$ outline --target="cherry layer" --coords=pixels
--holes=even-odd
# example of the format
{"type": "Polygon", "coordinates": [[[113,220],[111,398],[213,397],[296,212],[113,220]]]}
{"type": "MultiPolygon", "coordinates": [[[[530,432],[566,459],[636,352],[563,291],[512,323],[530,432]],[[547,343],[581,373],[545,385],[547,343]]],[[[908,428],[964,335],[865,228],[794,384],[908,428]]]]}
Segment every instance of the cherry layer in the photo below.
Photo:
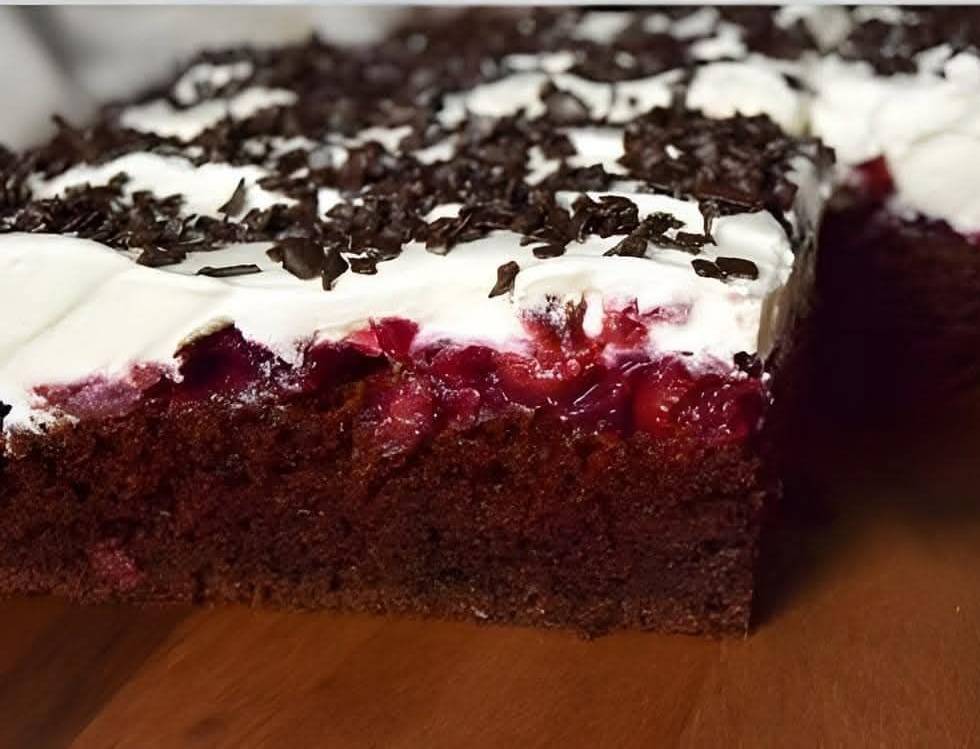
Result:
{"type": "Polygon", "coordinates": [[[767,401],[760,377],[735,368],[693,373],[677,355],[652,358],[644,353],[649,325],[682,321],[688,312],[679,307],[640,314],[635,305],[605,312],[602,331],[593,337],[583,331],[584,308],[526,319],[527,346],[519,352],[445,342],[421,344],[415,323],[401,319],[380,319],[339,342],[310,345],[298,366],[289,365],[266,348],[246,339],[235,327],[227,327],[194,341],[179,351],[178,377],[156,367],[139,367],[125,380],[93,379],[67,386],[48,386],[35,390],[49,405],[81,418],[120,415],[142,398],[172,403],[195,401],[216,396],[273,398],[283,401],[310,396],[328,398],[348,382],[363,382],[367,406],[363,417],[383,453],[408,452],[440,430],[466,428],[510,408],[531,409],[570,428],[627,435],[637,431],[662,438],[686,430],[710,441],[744,441],[758,429],[767,401]]]}
{"type": "Polygon", "coordinates": [[[858,186],[866,197],[874,201],[883,201],[892,195],[895,190],[895,184],[887,163],[884,157],[880,156],[871,160],[861,163],[854,168],[858,186]]]}

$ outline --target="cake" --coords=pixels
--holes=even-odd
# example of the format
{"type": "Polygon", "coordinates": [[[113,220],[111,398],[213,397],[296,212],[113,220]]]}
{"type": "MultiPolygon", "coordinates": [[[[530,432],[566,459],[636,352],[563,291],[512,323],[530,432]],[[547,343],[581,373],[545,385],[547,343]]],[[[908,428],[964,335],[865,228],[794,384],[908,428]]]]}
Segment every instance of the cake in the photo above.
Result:
{"type": "MultiPolygon", "coordinates": [[[[591,634],[624,627],[717,635],[747,631],[764,528],[780,496],[780,443],[794,428],[792,403],[812,374],[813,308],[851,320],[855,348],[866,346],[875,304],[940,255],[969,266],[976,194],[963,160],[976,146],[974,52],[956,37],[941,51],[943,12],[821,8],[677,8],[640,11],[571,10],[469,11],[441,20],[426,14],[374,47],[342,51],[317,41],[275,50],[236,49],[203,53],[167,84],[106,110],[84,129],[62,122],[51,142],[22,154],[0,152],[0,310],[12,323],[0,328],[0,593],[59,593],[84,601],[227,601],[431,615],[572,628],[591,634]],[[924,53],[914,76],[893,70],[907,47],[881,45],[894,32],[924,53]],[[931,163],[942,163],[955,189],[925,189],[931,163]],[[895,273],[841,274],[878,258],[895,273]],[[909,90],[956,106],[911,105],[909,90]],[[896,235],[915,251],[896,261],[896,235]]],[[[943,287],[955,295],[974,289],[968,277],[943,287]]]]}
{"type": "Polygon", "coordinates": [[[84,601],[243,601],[302,608],[337,607],[573,627],[592,634],[621,626],[715,634],[746,631],[762,524],[779,491],[766,437],[773,392],[806,316],[829,154],[802,132],[802,99],[771,57],[715,62],[743,42],[736,26],[715,11],[641,15],[537,11],[519,14],[477,12],[464,24],[408,27],[373,49],[342,52],[317,42],[274,51],[236,50],[201,55],[172,83],[106,112],[84,130],[62,123],[53,141],[26,154],[4,154],[0,247],[0,297],[9,321],[0,334],[0,394],[4,407],[0,504],[0,592],[63,594],[84,601]]]}
{"type": "Polygon", "coordinates": [[[884,419],[894,422],[944,413],[943,403],[980,383],[980,313],[977,291],[980,280],[980,72],[980,11],[971,7],[890,8],[854,8],[831,51],[814,64],[809,79],[815,93],[811,119],[813,133],[836,150],[840,186],[825,216],[818,279],[824,339],[817,348],[825,400],[848,419],[884,419]]]}

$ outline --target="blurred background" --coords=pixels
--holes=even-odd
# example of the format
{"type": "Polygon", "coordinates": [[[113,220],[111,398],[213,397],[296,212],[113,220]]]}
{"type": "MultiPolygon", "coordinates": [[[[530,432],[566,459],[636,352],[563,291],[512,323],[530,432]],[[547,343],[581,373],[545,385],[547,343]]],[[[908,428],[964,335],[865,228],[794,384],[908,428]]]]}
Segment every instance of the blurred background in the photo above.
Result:
{"type": "Polygon", "coordinates": [[[5,106],[0,109],[0,143],[19,149],[44,139],[52,133],[51,113],[60,113],[74,123],[85,119],[99,102],[126,97],[171,74],[178,63],[202,48],[245,43],[271,45],[300,40],[314,33],[336,44],[354,44],[375,41],[413,10],[405,7],[387,6],[344,6],[80,6],[0,7],[0,90],[5,94],[5,106]]]}

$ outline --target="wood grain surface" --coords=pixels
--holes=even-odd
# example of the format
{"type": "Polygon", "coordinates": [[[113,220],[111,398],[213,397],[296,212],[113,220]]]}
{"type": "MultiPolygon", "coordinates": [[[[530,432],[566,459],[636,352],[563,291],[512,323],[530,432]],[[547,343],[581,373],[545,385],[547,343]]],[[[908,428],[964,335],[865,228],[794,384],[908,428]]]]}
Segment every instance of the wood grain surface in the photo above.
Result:
{"type": "Polygon", "coordinates": [[[980,420],[967,408],[955,423],[936,429],[839,435],[815,452],[809,469],[824,509],[782,530],[767,560],[757,626],[745,640],[722,641],[627,632],[588,642],[568,633],[401,619],[227,609],[79,607],[48,598],[0,603],[0,747],[25,747],[496,747],[807,746],[980,747],[980,420]]]}

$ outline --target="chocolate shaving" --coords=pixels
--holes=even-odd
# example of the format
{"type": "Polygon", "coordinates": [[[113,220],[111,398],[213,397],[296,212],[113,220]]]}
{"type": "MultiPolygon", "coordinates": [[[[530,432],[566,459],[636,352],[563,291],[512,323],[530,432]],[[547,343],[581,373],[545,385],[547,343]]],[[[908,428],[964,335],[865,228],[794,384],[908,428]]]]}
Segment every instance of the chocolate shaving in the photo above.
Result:
{"type": "Polygon", "coordinates": [[[336,280],[347,270],[349,266],[348,262],[344,259],[336,247],[332,247],[327,250],[323,264],[321,276],[324,290],[330,290],[336,280]]]}
{"type": "Polygon", "coordinates": [[[648,247],[648,238],[641,233],[634,232],[634,233],[622,240],[609,250],[604,253],[604,256],[644,257],[648,247]]]}
{"type": "Polygon", "coordinates": [[[242,178],[226,203],[221,206],[217,211],[231,217],[235,217],[239,216],[244,208],[247,191],[244,178],[242,178]]]}
{"type": "MultiPolygon", "coordinates": [[[[339,49],[318,40],[277,49],[205,53],[188,65],[247,60],[255,71],[248,81],[233,82],[219,91],[201,88],[201,96],[229,95],[247,84],[294,91],[296,104],[266,108],[244,119],[226,118],[188,142],[130,130],[120,124],[120,106],[108,107],[92,126],[80,128],[58,120],[58,132],[48,144],[19,155],[0,150],[0,231],[71,233],[125,251],[138,250],[142,264],[158,267],[181,262],[189,252],[204,252],[243,242],[272,242],[271,256],[299,279],[321,277],[327,289],[345,272],[376,274],[377,263],[397,257],[408,242],[420,242],[437,255],[497,231],[516,231],[538,259],[556,257],[590,236],[622,237],[607,255],[645,257],[651,245],[696,253],[712,241],[713,219],[736,212],[770,210],[784,226],[796,189],[789,176],[792,160],[803,154],[822,164],[823,153],[813,142],[788,137],[766,116],[711,119],[680,106],[643,113],[625,125],[623,165],[628,179],[641,182],[641,190],[697,201],[705,220],[704,235],[684,231],[677,219],[666,213],[640,220],[636,202],[622,196],[578,197],[570,211],[556,200],[557,192],[606,192],[621,178],[599,164],[572,166],[575,144],[558,126],[607,127],[576,94],[549,82],[538,93],[544,116],[468,117],[450,128],[436,117],[447,96],[499,78],[507,72],[498,62],[511,55],[575,50],[575,73],[599,82],[637,79],[671,69],[692,70],[691,42],[644,29],[644,11],[608,44],[574,38],[580,10],[552,9],[507,10],[465,10],[451,22],[422,15],[373,48],[339,49]],[[258,184],[289,199],[267,209],[246,211],[247,188],[242,180],[220,210],[221,218],[190,215],[180,195],[160,198],[147,191],[126,193],[124,173],[100,187],[80,186],[52,199],[33,199],[27,186],[32,176],[51,178],[80,163],[101,164],[129,153],[152,153],[181,158],[197,165],[214,162],[259,166],[269,174],[258,184]],[[350,147],[348,140],[373,127],[407,128],[394,154],[374,140],[350,147]],[[528,182],[534,148],[559,166],[536,186],[528,182]],[[450,140],[453,157],[426,162],[416,151],[450,140]],[[273,138],[305,137],[319,144],[276,154],[273,138]],[[462,204],[459,216],[427,222],[424,216],[445,203],[462,204]],[[324,216],[317,206],[317,194],[325,188],[343,196],[324,216]],[[336,158],[342,141],[346,159],[336,158]]],[[[717,18],[737,24],[750,49],[774,56],[793,56],[814,47],[801,23],[782,30],[768,9],[721,8],[717,18]]],[[[695,12],[686,7],[656,10],[678,20],[695,12]]],[[[168,97],[171,87],[163,87],[140,98],[168,97]]],[[[704,26],[705,39],[715,35],[718,20],[704,26]]]]}
{"type": "Polygon", "coordinates": [[[680,232],[671,237],[666,233],[685,225],[681,220],[670,214],[663,212],[656,212],[645,218],[630,235],[605,253],[606,257],[616,255],[638,257],[645,256],[649,244],[652,243],[658,247],[680,249],[696,254],[707,239],[703,236],[680,232]]]}
{"type": "Polygon", "coordinates": [[[186,258],[186,255],[178,250],[170,250],[154,247],[148,247],[143,250],[136,260],[137,264],[155,268],[179,264],[186,258]]]}
{"type": "Polygon", "coordinates": [[[282,240],[267,251],[268,257],[274,261],[282,263],[284,269],[300,279],[307,280],[314,278],[321,273],[325,267],[325,257],[322,245],[311,239],[300,237],[291,237],[282,240]]]}
{"type": "Polygon", "coordinates": [[[720,280],[724,280],[724,274],[713,261],[697,258],[690,261],[697,275],[703,277],[716,279],[720,280]]]}
{"type": "Polygon", "coordinates": [[[713,244],[713,240],[707,235],[681,231],[677,231],[673,238],[671,246],[677,249],[697,254],[705,244],[713,244]]]}
{"type": "Polygon", "coordinates": [[[565,251],[565,247],[563,244],[554,243],[550,244],[545,244],[536,246],[531,249],[534,256],[540,259],[547,259],[557,257],[563,255],[565,251]]]}
{"type": "Polygon", "coordinates": [[[754,377],[761,376],[763,369],[763,364],[760,358],[755,354],[742,351],[736,353],[733,358],[734,363],[738,369],[754,377]]]}
{"type": "Polygon", "coordinates": [[[723,280],[730,278],[740,278],[754,280],[758,278],[758,267],[751,261],[742,258],[730,257],[719,257],[714,261],[699,258],[692,260],[692,265],[699,276],[723,280]]]}
{"type": "Polygon", "coordinates": [[[590,119],[590,112],[588,106],[579,98],[571,92],[557,88],[551,80],[544,84],[540,97],[546,108],[546,116],[553,124],[566,126],[580,124],[590,119]]]}
{"type": "Polygon", "coordinates": [[[977,53],[980,49],[980,8],[960,6],[938,6],[895,7],[901,17],[895,22],[871,18],[855,25],[837,50],[844,59],[857,60],[870,64],[878,74],[887,75],[917,72],[916,57],[919,53],[943,45],[948,45],[953,55],[962,52],[977,53]]]}
{"type": "Polygon", "coordinates": [[[496,283],[487,297],[492,298],[512,291],[516,277],[520,269],[518,263],[514,261],[510,261],[498,267],[496,283]]]}
{"type": "Polygon", "coordinates": [[[234,277],[238,276],[255,274],[261,272],[260,266],[253,264],[239,264],[235,265],[214,267],[210,266],[205,266],[198,270],[196,275],[218,278],[234,277]]]}
{"type": "Polygon", "coordinates": [[[377,273],[377,258],[373,256],[356,256],[349,259],[350,267],[351,271],[355,273],[367,275],[373,275],[377,273]]]}
{"type": "Polygon", "coordinates": [[[712,232],[715,220],[719,215],[719,206],[714,200],[700,200],[698,206],[704,222],[704,236],[707,237],[711,244],[715,244],[712,232]]]}
{"type": "Polygon", "coordinates": [[[727,277],[743,278],[753,280],[758,279],[759,271],[757,265],[753,262],[746,259],[734,257],[718,257],[715,261],[716,267],[727,277]]]}

